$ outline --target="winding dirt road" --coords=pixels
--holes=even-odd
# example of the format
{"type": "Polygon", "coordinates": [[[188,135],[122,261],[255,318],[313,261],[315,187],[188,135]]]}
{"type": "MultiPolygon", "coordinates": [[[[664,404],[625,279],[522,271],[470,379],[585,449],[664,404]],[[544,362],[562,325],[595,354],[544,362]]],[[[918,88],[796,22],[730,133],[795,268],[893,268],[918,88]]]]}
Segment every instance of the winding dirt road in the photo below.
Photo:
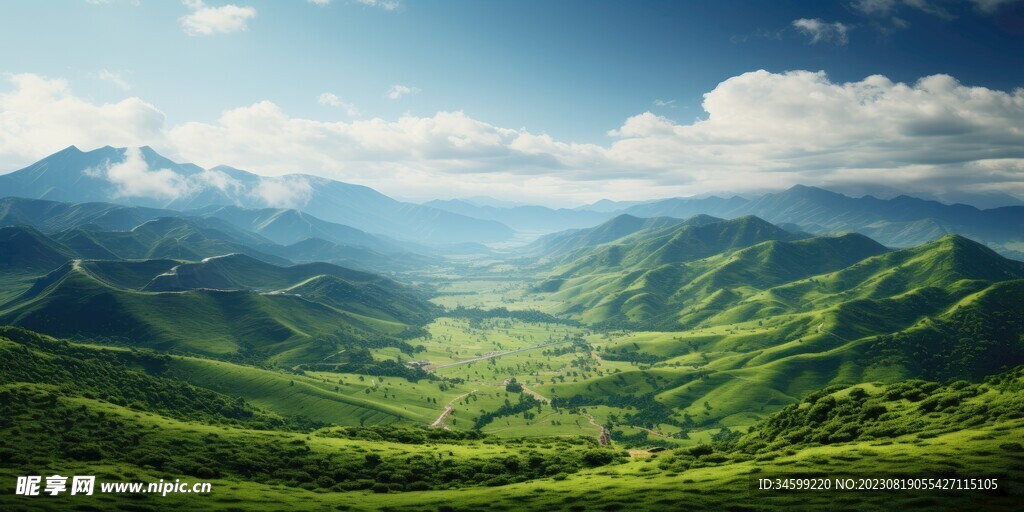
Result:
{"type": "Polygon", "coordinates": [[[455,397],[446,405],[444,410],[441,415],[429,426],[435,428],[442,428],[447,429],[448,427],[445,423],[446,418],[450,415],[453,410],[453,404],[459,400],[467,396],[476,392],[477,390],[470,391],[471,392],[455,397]]]}

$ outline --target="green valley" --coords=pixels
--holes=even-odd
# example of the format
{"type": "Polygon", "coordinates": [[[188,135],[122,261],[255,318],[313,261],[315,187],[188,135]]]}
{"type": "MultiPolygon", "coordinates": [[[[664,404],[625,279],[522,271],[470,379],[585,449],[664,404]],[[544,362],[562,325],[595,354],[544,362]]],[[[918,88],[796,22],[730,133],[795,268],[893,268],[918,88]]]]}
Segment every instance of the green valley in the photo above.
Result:
{"type": "MultiPolygon", "coordinates": [[[[446,263],[384,276],[324,262],[282,262],[254,253],[262,235],[231,226],[218,230],[197,221],[163,217],[123,231],[63,231],[48,235],[29,227],[3,227],[3,281],[9,283],[0,314],[0,384],[3,412],[0,473],[95,471],[110,480],[185,479],[215,481],[215,493],[195,508],[255,510],[269,502],[288,509],[475,510],[480,508],[545,510],[624,506],[780,509],[825,499],[825,495],[750,491],[757,479],[820,476],[994,477],[1004,485],[999,492],[843,495],[844,503],[863,509],[884,509],[894,499],[923,510],[973,503],[1007,511],[1020,489],[1024,346],[1024,265],[956,234],[908,249],[889,249],[858,233],[816,236],[780,228],[755,217],[670,219],[620,216],[598,227],[565,232],[504,253],[446,259],[446,263]],[[194,249],[167,252],[169,235],[194,249]],[[966,454],[959,467],[946,464],[953,451],[966,454]]],[[[100,496],[88,506],[154,508],[183,497],[100,496]]],[[[66,501],[39,501],[40,508],[61,509],[66,501]]]]}

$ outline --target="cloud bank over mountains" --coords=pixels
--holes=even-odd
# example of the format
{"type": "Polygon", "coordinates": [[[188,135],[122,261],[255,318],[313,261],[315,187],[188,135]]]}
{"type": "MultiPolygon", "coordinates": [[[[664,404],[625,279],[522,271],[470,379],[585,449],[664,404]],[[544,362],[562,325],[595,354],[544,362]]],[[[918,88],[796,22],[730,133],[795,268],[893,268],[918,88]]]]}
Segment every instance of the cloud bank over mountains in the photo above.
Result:
{"type": "MultiPolygon", "coordinates": [[[[81,147],[149,145],[168,156],[207,167],[226,164],[268,176],[299,172],[369,185],[396,196],[417,197],[488,194],[510,197],[645,198],[726,190],[737,191],[782,188],[796,183],[830,186],[870,184],[923,193],[937,193],[954,187],[969,193],[1000,192],[1024,197],[1024,89],[1004,91],[966,85],[947,75],[926,76],[914,83],[897,83],[877,74],[849,84],[833,82],[824,72],[796,71],[781,73],[755,71],[729,78],[704,95],[705,117],[684,123],[648,112],[640,113],[609,130],[607,143],[561,141],[542,133],[493,125],[462,112],[439,112],[428,118],[407,114],[394,120],[374,119],[324,121],[294,117],[270,100],[225,110],[215,121],[169,124],[159,107],[132,96],[113,103],[97,103],[75,95],[66,81],[27,74],[8,76],[9,88],[0,94],[0,168],[13,170],[71,144],[81,147]]],[[[140,166],[129,158],[121,165],[103,171],[125,194],[174,194],[219,182],[214,174],[198,182],[140,166]]],[[[268,182],[267,194],[285,202],[301,201],[302,189],[268,182]]]]}

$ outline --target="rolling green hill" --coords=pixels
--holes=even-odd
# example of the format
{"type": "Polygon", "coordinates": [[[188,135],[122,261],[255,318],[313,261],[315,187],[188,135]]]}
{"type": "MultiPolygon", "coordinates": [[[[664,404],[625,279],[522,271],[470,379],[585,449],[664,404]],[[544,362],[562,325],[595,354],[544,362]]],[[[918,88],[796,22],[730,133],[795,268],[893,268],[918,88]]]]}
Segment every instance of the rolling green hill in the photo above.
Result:
{"type": "Polygon", "coordinates": [[[33,282],[40,276],[59,267],[75,256],[75,252],[71,248],[52,240],[34,229],[26,226],[0,227],[0,305],[16,297],[31,287],[33,282]]]}
{"type": "Polygon", "coordinates": [[[98,202],[78,203],[69,203],[39,199],[32,199],[21,197],[5,197],[0,200],[0,226],[28,225],[47,233],[54,233],[87,226],[97,230],[116,231],[125,231],[145,222],[156,218],[176,215],[175,211],[162,209],[139,207],[129,207],[115,204],[98,202]]]}
{"type": "Polygon", "coordinates": [[[151,259],[162,258],[197,261],[203,258],[235,253],[245,254],[266,262],[281,264],[290,263],[287,259],[265,253],[253,247],[271,243],[257,235],[243,232],[216,220],[170,217],[163,217],[140,224],[129,231],[119,232],[76,229],[54,235],[54,239],[70,246],[84,257],[106,258],[110,255],[122,259],[151,259]]]}
{"type": "MultiPolygon", "coordinates": [[[[278,416],[262,405],[203,387],[221,374],[245,370],[225,363],[139,352],[101,350],[56,340],[8,327],[0,335],[0,475],[5,479],[46,469],[60,475],[95,471],[99,482],[174,480],[214,482],[209,494],[59,496],[35,498],[33,509],[56,510],[79,507],[140,509],[169,506],[205,510],[265,510],[268,505],[297,510],[480,510],[489,509],[527,510],[659,508],[786,510],[840,506],[860,510],[943,510],[954,509],[1015,510],[1020,502],[1023,452],[1018,434],[1023,425],[1024,375],[1019,367],[987,379],[982,383],[954,382],[945,385],[921,380],[836,386],[818,391],[754,424],[745,434],[724,428],[709,443],[652,453],[642,450],[630,456],[624,450],[577,438],[500,439],[473,432],[417,427],[407,424],[328,427],[294,416],[278,416]],[[894,477],[918,478],[997,478],[999,489],[970,491],[766,492],[756,490],[756,479],[894,477]],[[176,364],[211,364],[193,384],[184,383],[176,364]]],[[[275,397],[295,393],[291,412],[301,411],[298,389],[313,388],[314,380],[294,375],[294,383],[272,391],[275,397]]],[[[274,380],[257,374],[234,380],[243,394],[274,380]]],[[[29,498],[3,493],[0,502],[5,509],[22,509],[29,498]]]]}
{"type": "Polygon", "coordinates": [[[227,290],[251,290],[270,291],[283,289],[318,275],[330,275],[344,278],[355,282],[390,281],[375,275],[352,270],[326,263],[317,263],[289,266],[280,266],[267,263],[243,254],[229,254],[221,256],[205,258],[200,261],[180,264],[171,272],[155,277],[147,287],[146,291],[177,291],[203,288],[227,290]]]}
{"type": "MultiPolygon", "coordinates": [[[[791,241],[772,240],[741,249],[694,261],[664,264],[647,269],[642,268],[573,278],[562,282],[555,297],[561,301],[563,312],[577,313],[587,322],[632,323],[656,326],[677,326],[681,323],[688,325],[760,291],[795,280],[846,267],[867,257],[884,252],[885,248],[866,237],[850,234],[837,237],[822,237],[791,241]]],[[[663,253],[663,246],[656,250],[663,253]]]]}
{"type": "Polygon", "coordinates": [[[655,267],[666,264],[693,261],[726,251],[746,247],[769,240],[791,240],[803,237],[751,216],[725,221],[711,222],[705,217],[698,217],[693,224],[684,223],[680,225],[642,230],[618,239],[611,243],[598,246],[590,251],[575,256],[576,260],[556,268],[556,273],[561,277],[577,276],[589,274],[605,273],[615,270],[631,270],[655,267]]]}
{"type": "Polygon", "coordinates": [[[604,360],[630,362],[637,367],[619,374],[594,376],[578,383],[544,385],[540,393],[555,395],[575,406],[613,406],[644,403],[660,422],[684,428],[745,425],[828,385],[913,378],[977,380],[1024,362],[1024,318],[1018,305],[1024,300],[1024,263],[1006,259],[980,244],[954,234],[915,248],[890,251],[860,234],[785,241],[772,241],[690,262],[664,265],[655,268],[576,277],[563,281],[551,298],[565,312],[599,325],[655,328],[684,332],[626,336],[602,346],[604,360]],[[630,382],[649,382],[648,387],[634,389],[630,382]]]}
{"type": "Polygon", "coordinates": [[[550,259],[582,249],[592,248],[602,244],[611,242],[646,229],[660,228],[678,226],[688,222],[697,225],[718,220],[708,216],[697,216],[687,221],[668,217],[642,218],[626,215],[619,215],[595,227],[565,231],[542,236],[528,246],[525,251],[550,259]]]}
{"type": "Polygon", "coordinates": [[[75,258],[75,251],[49,238],[32,228],[23,226],[0,228],[0,272],[17,272],[21,273],[36,272],[47,272],[60,266],[70,259],[75,258]]]}
{"type": "MultiPolygon", "coordinates": [[[[390,312],[376,312],[367,306],[362,313],[375,313],[375,318],[325,305],[290,294],[262,294],[250,291],[193,290],[181,292],[147,293],[117,287],[141,282],[131,265],[107,265],[75,260],[37,281],[31,289],[6,305],[0,313],[0,323],[21,326],[56,336],[103,340],[168,351],[177,351],[225,358],[286,363],[319,361],[337,351],[337,344],[321,337],[343,333],[347,339],[357,340],[391,335],[405,329],[405,324],[379,318],[391,318],[390,312]],[[119,283],[107,281],[112,275],[119,283]]],[[[159,262],[150,264],[149,269],[170,264],[159,262]]]]}
{"type": "Polygon", "coordinates": [[[182,263],[153,278],[142,290],[150,292],[160,292],[205,289],[228,290],[256,290],[300,297],[345,311],[349,311],[376,318],[407,323],[424,323],[434,309],[415,291],[387,278],[326,263],[314,263],[283,267],[269,264],[241,254],[205,259],[195,263],[182,263]]]}

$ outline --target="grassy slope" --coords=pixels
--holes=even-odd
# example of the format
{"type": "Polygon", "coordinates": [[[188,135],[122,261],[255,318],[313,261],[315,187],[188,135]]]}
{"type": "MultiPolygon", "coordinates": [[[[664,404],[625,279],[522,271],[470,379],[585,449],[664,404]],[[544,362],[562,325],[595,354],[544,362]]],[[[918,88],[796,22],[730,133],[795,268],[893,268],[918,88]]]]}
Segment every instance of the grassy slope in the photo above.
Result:
{"type": "Polygon", "coordinates": [[[204,290],[184,292],[142,293],[117,288],[91,274],[87,266],[71,263],[41,280],[28,292],[0,313],[0,321],[64,337],[102,338],[127,341],[140,346],[218,356],[269,357],[284,364],[290,361],[318,361],[330,355],[332,347],[307,343],[318,333],[334,333],[340,328],[347,328],[354,334],[374,332],[393,332],[404,328],[400,325],[347,313],[291,295],[263,295],[246,291],[218,291],[204,290]]]}
{"type": "MultiPolygon", "coordinates": [[[[312,435],[185,422],[158,414],[80,395],[74,390],[38,384],[6,383],[0,385],[9,422],[0,424],[0,473],[5,481],[21,474],[96,474],[101,481],[153,481],[177,477],[189,482],[213,480],[215,491],[208,496],[104,496],[46,499],[0,495],[4,508],[31,506],[40,510],[61,510],[71,504],[107,508],[131,504],[136,509],[183,507],[192,510],[264,510],[269,506],[298,510],[438,510],[570,510],[631,508],[638,511],[672,508],[785,510],[815,508],[946,510],[953,509],[1016,510],[1023,495],[1024,451],[1020,444],[1024,377],[1018,369],[978,386],[965,383],[942,386],[921,382],[827,390],[773,416],[733,443],[695,450],[678,449],[557,476],[550,472],[511,485],[485,486],[490,461],[497,472],[509,457],[540,456],[538,460],[593,448],[541,440],[500,443],[473,441],[405,444],[381,440],[351,439],[330,429],[312,435]],[[999,492],[809,492],[764,493],[751,489],[751,479],[789,476],[843,477],[847,476],[999,478],[999,492]],[[381,456],[384,467],[419,466],[432,460],[449,459],[451,464],[475,467],[466,474],[482,477],[469,481],[454,475],[447,477],[457,489],[379,493],[347,489],[337,482],[359,484],[351,474],[368,471],[363,457],[372,452],[381,456]],[[82,437],[103,454],[103,462],[90,461],[91,452],[64,440],[82,437]],[[17,428],[31,424],[46,425],[43,429],[17,428]]],[[[411,474],[429,478],[429,473],[417,468],[411,474]]]]}
{"type": "MultiPolygon", "coordinates": [[[[1014,305],[1021,303],[1024,281],[992,282],[1024,275],[1024,266],[963,238],[953,236],[916,248],[873,256],[847,268],[769,288],[761,284],[794,277],[778,269],[751,275],[749,269],[770,269],[779,245],[812,245],[817,238],[793,242],[771,242],[690,264],[709,269],[707,273],[692,272],[674,295],[697,298],[702,301],[679,314],[681,319],[696,325],[690,332],[621,335],[598,344],[608,359],[645,361],[655,369],[634,366],[623,375],[607,375],[572,385],[548,384],[542,391],[565,397],[580,395],[593,404],[605,403],[602,396],[634,394],[627,382],[650,379],[657,368],[670,369],[683,384],[664,386],[658,392],[658,400],[678,411],[676,418],[706,425],[745,425],[826,385],[925,376],[938,379],[961,377],[975,379],[999,371],[1002,365],[1024,362],[1024,352],[1016,338],[1023,332],[1014,305]]],[[[671,291],[676,285],[663,273],[642,286],[653,296],[659,286],[671,291]]],[[[605,296],[605,305],[616,297],[607,282],[594,291],[605,296]]],[[[660,298],[649,303],[649,309],[670,302],[660,298]]],[[[787,262],[789,268],[816,267],[787,262]]],[[[600,305],[588,314],[601,313],[600,305]]]]}
{"type": "Polygon", "coordinates": [[[843,268],[870,256],[883,252],[884,248],[867,238],[854,234],[835,237],[825,237],[791,241],[767,241],[737,251],[727,252],[695,261],[664,264],[651,267],[637,265],[624,271],[579,277],[566,282],[556,296],[564,301],[563,310],[567,312],[579,311],[583,320],[596,323],[607,322],[664,326],[693,325],[730,304],[734,304],[763,290],[795,280],[843,268]]]}

